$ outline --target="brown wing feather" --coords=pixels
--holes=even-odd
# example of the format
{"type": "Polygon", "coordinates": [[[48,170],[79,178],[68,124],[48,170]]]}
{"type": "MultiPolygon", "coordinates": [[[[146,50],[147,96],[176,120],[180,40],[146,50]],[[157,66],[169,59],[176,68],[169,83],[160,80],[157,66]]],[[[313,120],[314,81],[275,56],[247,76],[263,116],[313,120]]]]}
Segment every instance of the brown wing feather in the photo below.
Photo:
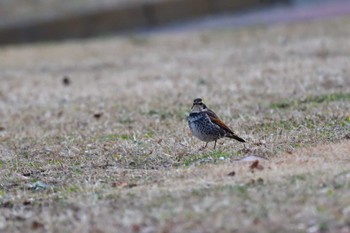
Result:
{"type": "Polygon", "coordinates": [[[218,118],[215,113],[213,115],[212,112],[208,111],[207,113],[211,121],[215,124],[216,124],[226,131],[227,133],[231,133],[234,134],[231,129],[227,126],[226,127],[225,123],[218,118]]]}
{"type": "Polygon", "coordinates": [[[218,119],[220,118],[215,114],[215,112],[208,108],[207,107],[206,111],[208,114],[209,115],[215,118],[219,118],[218,119]]]}
{"type": "Polygon", "coordinates": [[[232,138],[237,140],[241,142],[245,142],[245,140],[236,135],[224,122],[219,119],[215,113],[210,110],[206,112],[207,113],[209,117],[212,122],[220,127],[224,130],[225,130],[227,134],[226,137],[232,138]]]}

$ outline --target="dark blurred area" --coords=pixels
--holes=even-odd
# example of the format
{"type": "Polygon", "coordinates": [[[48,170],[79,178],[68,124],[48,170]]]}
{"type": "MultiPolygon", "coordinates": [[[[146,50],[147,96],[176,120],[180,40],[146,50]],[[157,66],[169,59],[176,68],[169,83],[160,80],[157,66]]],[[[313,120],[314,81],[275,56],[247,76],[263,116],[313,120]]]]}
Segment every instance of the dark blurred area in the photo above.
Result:
{"type": "Polygon", "coordinates": [[[185,28],[191,29],[222,26],[226,27],[245,26],[253,24],[272,23],[286,18],[287,20],[300,19],[321,15],[326,16],[349,12],[349,1],[325,0],[152,0],[70,0],[1,0],[0,5],[0,45],[45,41],[79,38],[85,38],[115,33],[130,33],[150,31],[160,27],[164,28],[176,24],[178,29],[183,24],[185,28]],[[288,9],[294,9],[294,16],[287,18],[288,9]]]}

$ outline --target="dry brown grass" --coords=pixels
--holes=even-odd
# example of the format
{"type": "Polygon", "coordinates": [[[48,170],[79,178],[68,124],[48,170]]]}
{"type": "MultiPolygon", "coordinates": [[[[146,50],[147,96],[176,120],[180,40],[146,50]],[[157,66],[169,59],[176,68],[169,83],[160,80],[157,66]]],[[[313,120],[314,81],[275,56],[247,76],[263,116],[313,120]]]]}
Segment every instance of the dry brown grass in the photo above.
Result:
{"type": "Polygon", "coordinates": [[[224,30],[196,33],[169,34],[146,37],[137,36],[108,38],[84,41],[0,48],[0,77],[0,164],[1,168],[0,199],[0,230],[6,232],[21,232],[30,230],[42,232],[297,232],[350,232],[349,158],[350,150],[349,137],[350,65],[349,59],[350,17],[335,20],[228,31],[224,30]],[[216,150],[197,151],[203,144],[189,134],[186,117],[194,97],[201,97],[240,135],[249,141],[245,146],[234,141],[221,140],[216,150]],[[269,158],[260,162],[257,169],[251,167],[253,162],[238,162],[237,158],[252,154],[269,158]],[[31,186],[38,181],[47,184],[46,188],[31,186]],[[65,76],[71,81],[65,86],[62,81],[65,76]]]}

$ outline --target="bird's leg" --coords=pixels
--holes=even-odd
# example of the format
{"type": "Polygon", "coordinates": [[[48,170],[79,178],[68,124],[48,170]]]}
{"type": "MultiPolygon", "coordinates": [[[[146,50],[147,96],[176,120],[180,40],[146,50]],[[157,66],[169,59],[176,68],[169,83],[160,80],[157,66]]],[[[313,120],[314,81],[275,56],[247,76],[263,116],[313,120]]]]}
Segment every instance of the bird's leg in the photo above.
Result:
{"type": "Polygon", "coordinates": [[[217,140],[215,140],[214,144],[214,148],[213,148],[215,151],[216,145],[217,140]]]}
{"type": "Polygon", "coordinates": [[[198,150],[202,150],[206,148],[208,144],[208,141],[205,146],[202,147],[198,150]]]}

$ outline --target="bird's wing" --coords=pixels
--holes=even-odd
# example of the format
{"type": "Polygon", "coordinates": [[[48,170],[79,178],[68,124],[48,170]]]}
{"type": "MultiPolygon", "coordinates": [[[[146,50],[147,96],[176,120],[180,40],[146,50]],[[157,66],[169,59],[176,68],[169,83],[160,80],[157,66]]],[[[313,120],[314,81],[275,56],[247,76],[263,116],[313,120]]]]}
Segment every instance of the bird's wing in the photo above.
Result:
{"type": "Polygon", "coordinates": [[[217,125],[222,129],[224,130],[226,134],[225,136],[231,138],[235,139],[241,142],[246,142],[246,141],[235,134],[224,122],[220,120],[214,112],[209,109],[208,110],[210,111],[206,111],[207,114],[212,122],[217,125]]]}
{"type": "Polygon", "coordinates": [[[228,133],[234,134],[232,130],[226,125],[225,124],[224,122],[220,120],[214,112],[210,111],[206,111],[207,114],[212,122],[220,127],[228,133]]]}
{"type": "Polygon", "coordinates": [[[214,117],[219,119],[219,118],[215,113],[215,112],[208,108],[207,107],[206,111],[208,114],[209,115],[213,116],[214,117]]]}

